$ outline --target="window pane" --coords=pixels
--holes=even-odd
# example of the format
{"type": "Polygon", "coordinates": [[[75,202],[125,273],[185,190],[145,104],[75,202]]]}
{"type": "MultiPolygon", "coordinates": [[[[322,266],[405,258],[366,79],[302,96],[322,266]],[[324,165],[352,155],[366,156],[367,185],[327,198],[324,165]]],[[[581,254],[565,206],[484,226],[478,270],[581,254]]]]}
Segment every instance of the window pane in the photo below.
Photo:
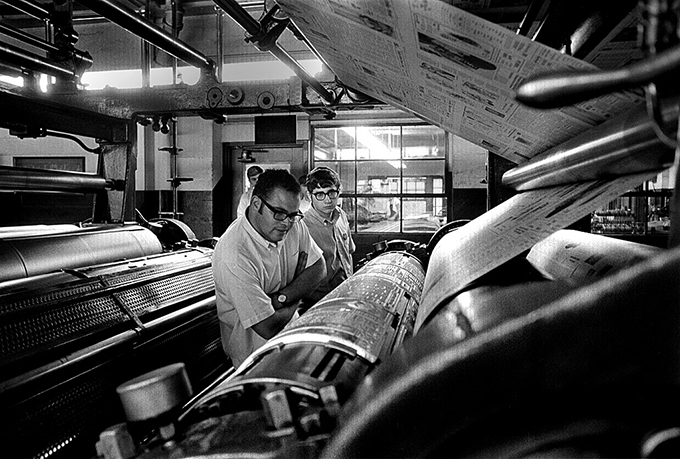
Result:
{"type": "Polygon", "coordinates": [[[405,126],[403,129],[403,136],[402,141],[404,158],[412,158],[435,157],[445,158],[446,140],[445,131],[433,126],[405,126]]]}
{"type": "Polygon", "coordinates": [[[400,127],[357,127],[355,128],[345,128],[350,132],[355,132],[357,143],[357,155],[358,159],[399,159],[401,153],[400,148],[401,144],[400,131],[400,127]]]}
{"type": "Polygon", "coordinates": [[[445,161],[443,160],[427,160],[429,161],[418,160],[404,161],[402,172],[404,177],[403,179],[404,193],[443,193],[442,186],[444,175],[445,161]]]}
{"type": "Polygon", "coordinates": [[[404,198],[402,203],[403,221],[403,232],[434,232],[442,226],[446,219],[446,198],[404,198]]]}
{"type": "Polygon", "coordinates": [[[316,161],[343,160],[355,160],[355,138],[354,127],[350,128],[318,128],[314,130],[314,157],[316,161]]]}
{"type": "Polygon", "coordinates": [[[333,162],[315,161],[314,167],[321,166],[329,167],[338,173],[342,186],[342,190],[343,194],[351,193],[355,193],[356,188],[355,187],[356,180],[355,179],[355,162],[333,162]]]}
{"type": "Polygon", "coordinates": [[[381,193],[385,194],[400,193],[400,161],[357,161],[357,194],[372,193],[381,193]]]}
{"type": "Polygon", "coordinates": [[[362,232],[400,232],[398,216],[393,215],[390,219],[390,198],[372,198],[357,198],[357,231],[362,232]]]}
{"type": "Polygon", "coordinates": [[[356,198],[346,197],[340,197],[340,207],[346,212],[350,226],[350,231],[356,232],[356,198]]]}
{"type": "Polygon", "coordinates": [[[443,182],[443,178],[436,178],[434,179],[433,180],[433,192],[436,193],[444,193],[443,182]]]}
{"type": "Polygon", "coordinates": [[[365,126],[330,128],[317,128],[314,132],[314,166],[325,166],[337,170],[343,186],[341,206],[347,213],[353,231],[385,233],[414,232],[433,232],[446,222],[445,172],[446,164],[447,134],[442,130],[433,126],[420,125],[416,126],[365,126]],[[403,198],[403,194],[436,196],[403,198]]]}

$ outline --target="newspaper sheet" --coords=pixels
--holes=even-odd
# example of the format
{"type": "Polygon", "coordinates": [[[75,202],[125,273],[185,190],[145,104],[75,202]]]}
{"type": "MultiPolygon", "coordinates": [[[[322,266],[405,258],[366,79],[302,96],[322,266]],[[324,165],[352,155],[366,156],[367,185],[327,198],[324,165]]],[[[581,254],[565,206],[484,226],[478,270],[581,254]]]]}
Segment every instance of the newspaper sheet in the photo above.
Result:
{"type": "MultiPolygon", "coordinates": [[[[514,100],[515,89],[528,77],[543,72],[559,69],[596,69],[593,65],[564,54],[440,0],[318,0],[313,2],[301,0],[278,0],[281,6],[345,85],[406,111],[518,164],[643,102],[641,96],[629,92],[612,94],[561,109],[537,110],[524,107],[514,100]]],[[[456,2],[465,7],[478,6],[478,2],[456,2]]]]}
{"type": "Polygon", "coordinates": [[[573,230],[560,230],[534,245],[525,259],[530,262],[549,279],[557,279],[579,285],[586,281],[593,280],[611,274],[617,270],[630,266],[659,253],[664,249],[604,236],[591,234],[573,230]]]}
{"type": "Polygon", "coordinates": [[[567,226],[597,208],[654,175],[653,173],[622,177],[613,181],[594,181],[534,190],[516,195],[460,228],[444,236],[435,248],[429,262],[422,296],[422,300],[416,323],[416,332],[439,304],[457,294],[471,282],[520,254],[554,232],[567,226]]]}

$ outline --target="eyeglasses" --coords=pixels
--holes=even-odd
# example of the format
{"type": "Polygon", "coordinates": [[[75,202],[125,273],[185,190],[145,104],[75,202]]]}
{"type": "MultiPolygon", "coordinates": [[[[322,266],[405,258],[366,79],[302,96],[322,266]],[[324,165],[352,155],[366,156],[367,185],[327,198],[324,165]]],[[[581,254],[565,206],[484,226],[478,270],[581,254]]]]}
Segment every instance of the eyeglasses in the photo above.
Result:
{"type": "Polygon", "coordinates": [[[285,221],[287,217],[292,223],[300,221],[304,215],[298,211],[299,212],[288,213],[274,207],[269,204],[265,199],[258,195],[258,198],[271,210],[273,214],[273,218],[278,221],[285,221]]]}
{"type": "Polygon", "coordinates": [[[327,195],[330,199],[336,199],[339,195],[339,191],[337,190],[330,190],[327,192],[322,191],[314,192],[312,193],[315,198],[319,201],[324,201],[327,195]]]}

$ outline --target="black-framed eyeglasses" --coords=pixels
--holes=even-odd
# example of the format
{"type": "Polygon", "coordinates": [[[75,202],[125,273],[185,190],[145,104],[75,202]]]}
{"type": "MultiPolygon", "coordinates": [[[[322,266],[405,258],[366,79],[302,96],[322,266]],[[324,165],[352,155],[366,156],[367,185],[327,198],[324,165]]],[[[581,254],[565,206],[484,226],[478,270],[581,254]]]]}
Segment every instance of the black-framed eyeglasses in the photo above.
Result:
{"type": "Polygon", "coordinates": [[[322,191],[314,192],[312,193],[315,198],[319,201],[324,201],[327,195],[330,199],[336,199],[339,195],[339,191],[337,190],[330,190],[326,192],[322,191]]]}
{"type": "Polygon", "coordinates": [[[285,221],[287,217],[293,223],[300,221],[304,215],[298,211],[299,212],[288,213],[272,206],[268,203],[265,199],[258,195],[258,198],[271,210],[273,214],[273,218],[278,221],[285,221]]]}

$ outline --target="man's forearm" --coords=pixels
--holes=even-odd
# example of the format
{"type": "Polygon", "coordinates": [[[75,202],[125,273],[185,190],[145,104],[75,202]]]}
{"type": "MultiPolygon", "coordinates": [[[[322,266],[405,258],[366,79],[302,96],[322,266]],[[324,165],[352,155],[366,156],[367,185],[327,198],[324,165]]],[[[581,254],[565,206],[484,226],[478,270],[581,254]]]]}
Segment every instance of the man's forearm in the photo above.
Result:
{"type": "Polygon", "coordinates": [[[297,309],[297,305],[293,304],[286,306],[279,305],[275,310],[274,314],[252,326],[253,330],[265,339],[270,339],[281,331],[289,321],[290,321],[297,309]]]}
{"type": "Polygon", "coordinates": [[[320,258],[319,260],[304,270],[289,284],[282,289],[280,291],[286,294],[288,298],[288,303],[292,302],[296,302],[301,299],[309,293],[314,291],[326,276],[326,268],[324,259],[320,258]]]}
{"type": "Polygon", "coordinates": [[[290,321],[297,309],[299,300],[310,292],[314,291],[319,284],[326,275],[325,260],[322,258],[311,266],[305,269],[289,284],[278,292],[271,294],[272,305],[275,311],[273,315],[253,326],[254,330],[265,339],[269,339],[276,335],[290,321]],[[288,298],[285,306],[278,302],[277,297],[279,292],[285,293],[288,298]]]}

